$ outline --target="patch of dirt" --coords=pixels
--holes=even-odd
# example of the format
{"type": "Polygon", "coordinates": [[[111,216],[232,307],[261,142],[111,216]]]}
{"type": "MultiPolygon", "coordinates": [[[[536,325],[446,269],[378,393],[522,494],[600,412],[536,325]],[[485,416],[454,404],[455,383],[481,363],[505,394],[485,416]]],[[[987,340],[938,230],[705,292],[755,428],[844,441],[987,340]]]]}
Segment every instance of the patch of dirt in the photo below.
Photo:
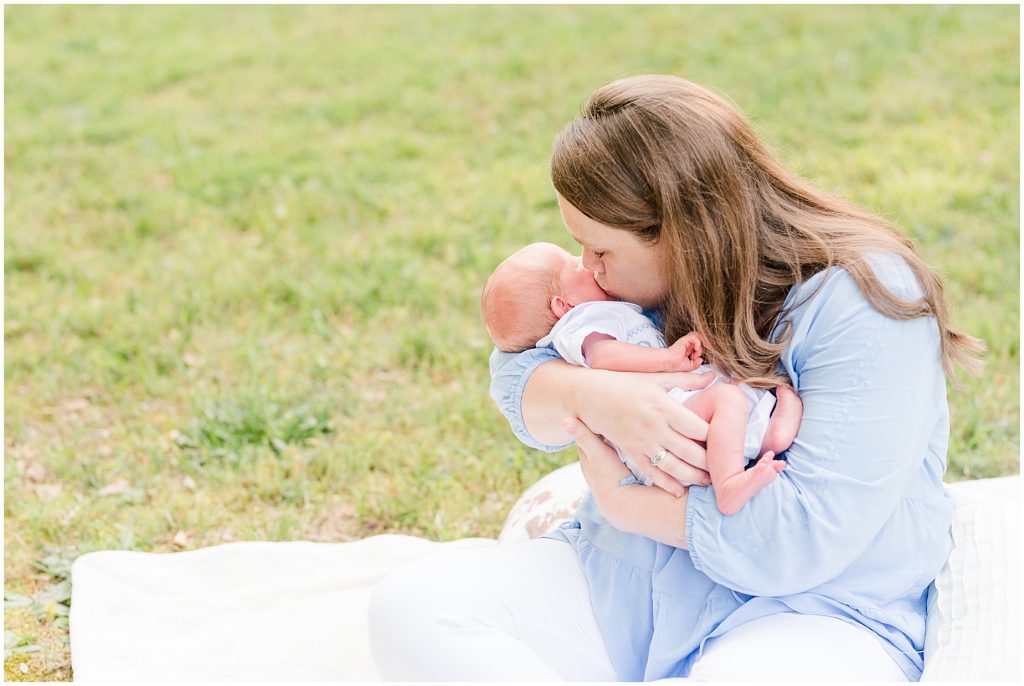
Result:
{"type": "Polygon", "coordinates": [[[351,503],[330,505],[314,519],[307,533],[307,538],[314,541],[335,542],[351,541],[359,537],[360,525],[356,509],[351,503]]]}

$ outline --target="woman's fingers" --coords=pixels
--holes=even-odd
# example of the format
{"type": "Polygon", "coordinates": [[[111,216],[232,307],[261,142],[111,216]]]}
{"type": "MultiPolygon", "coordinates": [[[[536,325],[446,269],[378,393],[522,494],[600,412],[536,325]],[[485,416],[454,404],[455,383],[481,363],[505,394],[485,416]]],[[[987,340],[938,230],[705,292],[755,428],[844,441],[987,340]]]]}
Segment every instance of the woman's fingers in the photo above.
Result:
{"type": "Polygon", "coordinates": [[[592,452],[595,459],[603,449],[610,451],[614,454],[614,450],[589,429],[584,423],[574,418],[568,418],[562,421],[562,428],[577,444],[580,449],[584,451],[589,460],[592,452]]]}
{"type": "Polygon", "coordinates": [[[710,477],[707,472],[696,468],[678,459],[668,451],[660,456],[657,465],[652,465],[649,458],[640,460],[632,459],[637,473],[641,475],[645,484],[657,486],[678,497],[686,493],[686,487],[693,485],[710,485],[710,477]]]}
{"type": "Polygon", "coordinates": [[[652,466],[650,477],[645,479],[645,483],[659,487],[663,490],[677,497],[679,497],[686,493],[686,487],[671,476],[652,466]]]}
{"type": "MultiPolygon", "coordinates": [[[[581,468],[588,484],[593,491],[596,487],[606,488],[618,483],[630,473],[627,467],[621,462],[616,451],[578,419],[565,419],[561,428],[575,440],[581,454],[581,468]]],[[[651,484],[677,496],[681,496],[689,484],[706,485],[711,482],[708,473],[689,464],[669,450],[662,458],[658,465],[650,465],[650,458],[645,459],[649,467],[645,470],[651,484]]],[[[684,442],[683,450],[691,448],[700,452],[699,459],[690,455],[689,459],[694,459],[703,462],[703,449],[691,442],[684,442]]]]}
{"type": "Polygon", "coordinates": [[[689,484],[708,484],[705,449],[694,441],[706,441],[708,429],[707,422],[669,396],[665,391],[674,388],[689,390],[703,389],[714,380],[713,373],[697,374],[680,372],[655,374],[610,373],[605,380],[606,391],[585,408],[590,426],[575,418],[565,420],[561,428],[580,446],[582,470],[592,490],[597,486],[604,488],[613,479],[617,483],[630,474],[630,470],[622,463],[614,449],[604,441],[605,436],[638,463],[637,474],[643,473],[645,481],[675,495],[681,495],[689,484]],[[650,464],[650,457],[664,448],[669,453],[657,467],[650,464]]]}
{"type": "MultiPolygon", "coordinates": [[[[695,441],[707,441],[708,423],[682,404],[672,401],[666,411],[666,419],[669,425],[675,432],[695,441]]],[[[684,459],[692,452],[689,448],[684,451],[687,455],[672,450],[679,457],[684,459]]],[[[705,462],[702,459],[698,466],[705,466],[705,462]]],[[[700,448],[694,445],[695,448],[700,448]]]]}
{"type": "Polygon", "coordinates": [[[707,463],[706,450],[701,445],[674,431],[667,431],[660,444],[674,456],[680,460],[700,470],[707,471],[707,463]]]}
{"type": "Polygon", "coordinates": [[[595,460],[608,458],[621,463],[615,450],[599,435],[590,430],[588,426],[578,419],[574,418],[568,418],[562,421],[562,428],[575,440],[579,447],[587,451],[588,458],[595,460]]]}
{"type": "Polygon", "coordinates": [[[669,453],[655,468],[670,476],[672,480],[684,486],[693,485],[707,486],[711,483],[710,476],[708,472],[693,466],[688,460],[678,459],[669,453]]]}

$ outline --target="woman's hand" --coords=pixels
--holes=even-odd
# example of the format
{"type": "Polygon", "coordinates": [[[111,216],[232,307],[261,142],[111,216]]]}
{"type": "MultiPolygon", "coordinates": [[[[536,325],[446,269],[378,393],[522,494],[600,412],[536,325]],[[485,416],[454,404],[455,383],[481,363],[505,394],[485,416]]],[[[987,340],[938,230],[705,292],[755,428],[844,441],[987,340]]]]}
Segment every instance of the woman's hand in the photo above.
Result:
{"type": "Polygon", "coordinates": [[[526,429],[535,440],[550,445],[559,445],[573,440],[560,424],[565,417],[576,417],[590,430],[613,443],[631,457],[645,481],[675,495],[680,495],[688,484],[710,484],[704,448],[695,441],[706,441],[708,427],[706,422],[668,396],[667,391],[675,387],[694,390],[706,387],[713,380],[714,374],[617,372],[579,367],[556,359],[539,366],[529,377],[521,397],[522,416],[526,429]],[[650,464],[650,458],[663,450],[667,451],[656,466],[650,464]]]}
{"type": "Polygon", "coordinates": [[[694,441],[706,441],[708,424],[665,393],[674,386],[690,391],[703,388],[713,380],[713,374],[672,373],[652,374],[589,370],[574,399],[575,415],[589,430],[616,445],[634,461],[645,481],[677,496],[685,492],[685,486],[710,484],[704,448],[694,441]],[[656,466],[651,464],[651,458],[663,452],[656,466]]]}
{"type": "MultiPolygon", "coordinates": [[[[675,547],[686,548],[686,498],[672,495],[661,490],[638,485],[623,488],[620,483],[631,473],[620,460],[614,449],[576,418],[566,418],[561,425],[562,429],[576,441],[579,448],[581,469],[601,512],[614,527],[622,531],[639,534],[675,547]]],[[[680,495],[687,494],[685,488],[680,495]]]]}

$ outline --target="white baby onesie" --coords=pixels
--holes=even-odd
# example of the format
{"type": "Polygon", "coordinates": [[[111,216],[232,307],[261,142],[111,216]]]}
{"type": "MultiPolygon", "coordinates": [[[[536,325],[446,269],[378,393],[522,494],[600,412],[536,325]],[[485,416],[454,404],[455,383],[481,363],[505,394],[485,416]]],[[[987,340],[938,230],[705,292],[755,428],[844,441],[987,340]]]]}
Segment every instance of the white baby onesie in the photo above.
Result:
{"type": "MultiPolygon", "coordinates": [[[[537,347],[552,347],[565,361],[581,366],[588,366],[582,352],[583,341],[592,333],[604,333],[620,341],[655,348],[667,347],[663,336],[650,319],[644,316],[640,306],[626,302],[593,301],[575,306],[556,323],[551,332],[537,343],[537,347]]],[[[748,460],[757,460],[775,401],[775,396],[767,390],[754,388],[743,384],[736,384],[748,399],[749,412],[744,441],[744,457],[748,460]]],[[[681,404],[698,391],[673,388],[667,394],[681,404]]],[[[708,387],[725,380],[711,365],[702,365],[694,373],[714,372],[716,377],[708,387]]],[[[623,461],[637,477],[642,479],[632,460],[613,445],[623,461]]]]}

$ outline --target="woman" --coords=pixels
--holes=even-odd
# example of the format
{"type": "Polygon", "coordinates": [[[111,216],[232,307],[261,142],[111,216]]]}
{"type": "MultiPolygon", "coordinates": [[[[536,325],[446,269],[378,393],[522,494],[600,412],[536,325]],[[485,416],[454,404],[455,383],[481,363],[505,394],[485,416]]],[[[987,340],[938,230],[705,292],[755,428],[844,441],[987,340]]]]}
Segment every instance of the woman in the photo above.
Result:
{"type": "Polygon", "coordinates": [[[569,366],[548,349],[492,355],[492,395],[522,441],[537,448],[555,451],[576,440],[591,492],[571,524],[538,541],[438,556],[400,571],[381,584],[370,607],[371,641],[378,666],[385,679],[649,680],[676,677],[723,680],[917,680],[921,675],[927,587],[949,555],[952,506],[942,487],[949,428],[945,378],[958,365],[977,372],[982,343],[950,328],[941,281],[892,226],[858,208],[820,191],[783,169],[765,150],[742,115],[721,98],[682,78],[647,76],[620,80],[599,89],[554,144],[552,177],[567,230],[582,246],[584,264],[608,293],[659,312],[668,344],[694,329],[706,338],[705,356],[739,380],[770,388],[786,378],[800,394],[805,413],[785,471],[735,515],[721,515],[709,488],[699,444],[707,428],[666,396],[666,387],[699,387],[705,380],[688,375],[629,374],[569,366]],[[659,489],[637,484],[601,436],[645,464],[659,489]]]}

